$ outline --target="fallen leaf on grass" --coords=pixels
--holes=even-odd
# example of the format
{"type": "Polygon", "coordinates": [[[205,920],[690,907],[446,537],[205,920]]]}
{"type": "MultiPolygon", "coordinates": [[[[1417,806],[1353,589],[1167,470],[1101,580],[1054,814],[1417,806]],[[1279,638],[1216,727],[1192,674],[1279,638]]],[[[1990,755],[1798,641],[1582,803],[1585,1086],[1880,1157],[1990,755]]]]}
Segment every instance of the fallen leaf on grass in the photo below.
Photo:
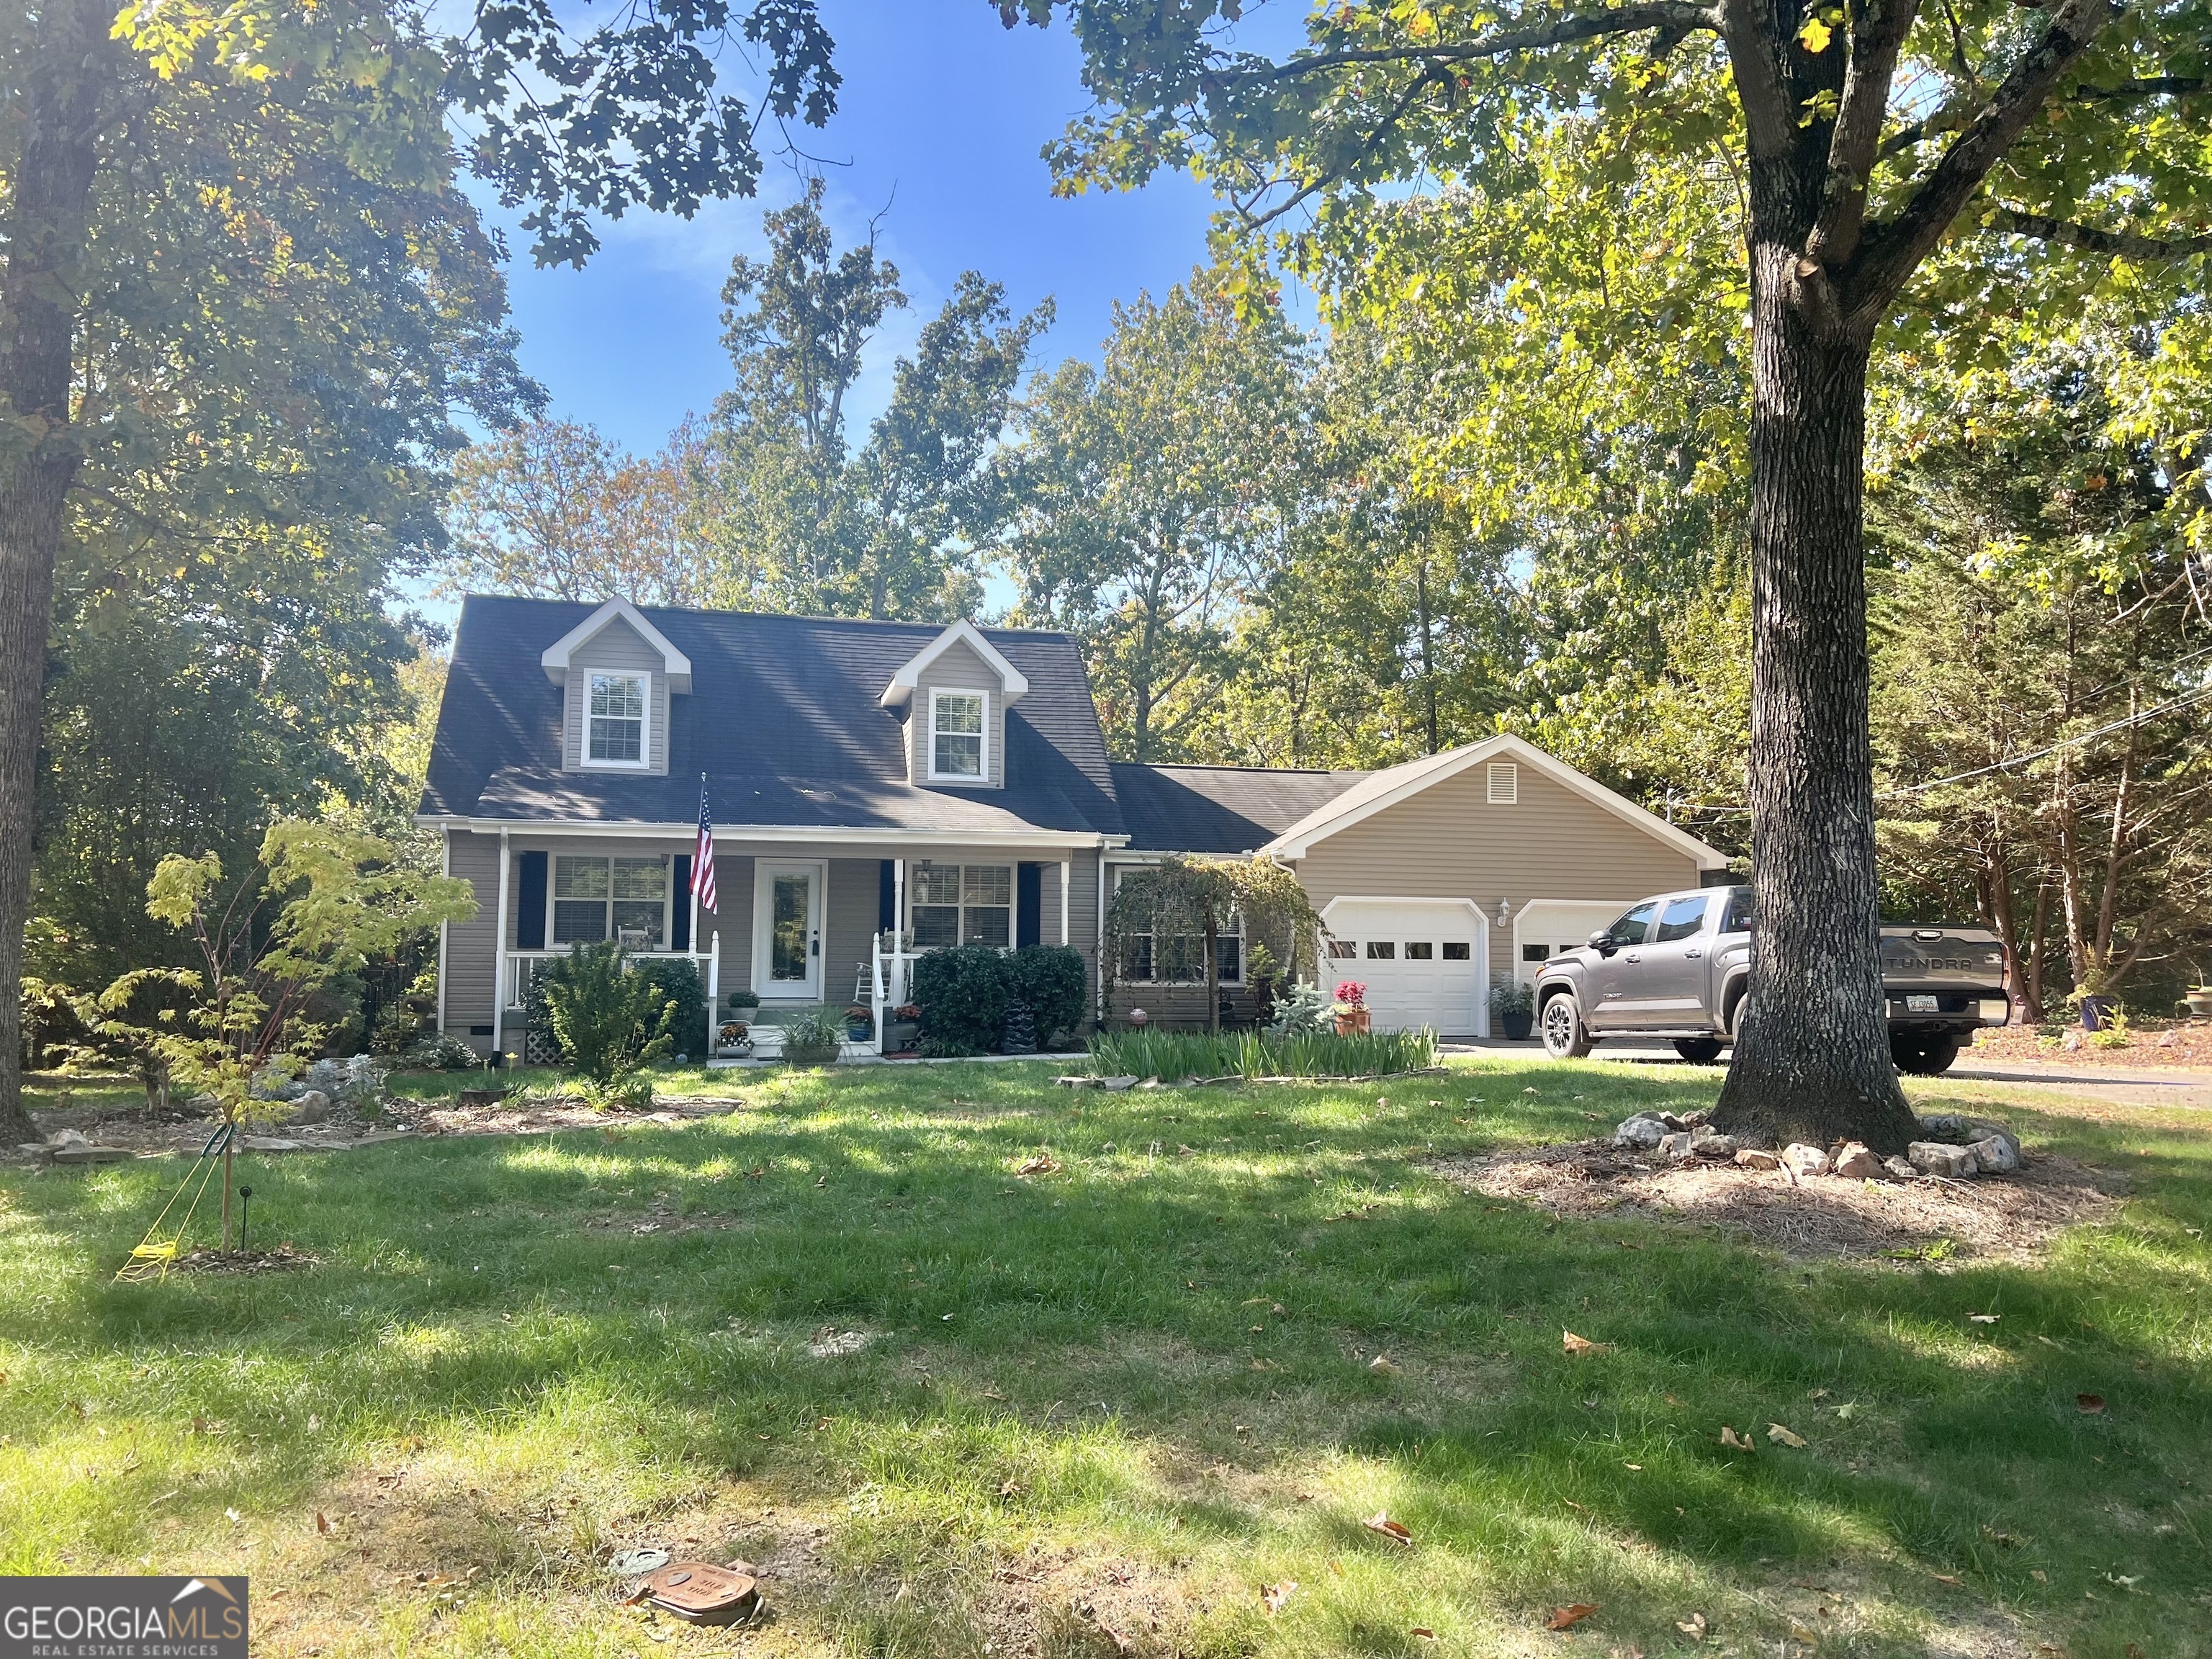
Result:
{"type": "Polygon", "coordinates": [[[1061,1167],[1059,1162],[1048,1152],[1041,1152],[1028,1158],[1015,1168],[1013,1172],[1018,1178],[1055,1172],[1061,1167]]]}
{"type": "Polygon", "coordinates": [[[2002,1316],[1994,1314],[1970,1313],[1967,1316],[1971,1322],[1984,1324],[1993,1324],[1998,1322],[2002,1316]]]}
{"type": "Polygon", "coordinates": [[[1408,1633],[1415,1638],[1430,1641],[1434,1641],[1437,1639],[1436,1633],[1432,1629],[1425,1626],[1413,1626],[1408,1633]]]}
{"type": "Polygon", "coordinates": [[[1747,1435],[1739,1436],[1731,1425],[1724,1425],[1720,1434],[1720,1442],[1724,1447],[1747,1451],[1756,1451],[1756,1443],[1747,1435]]]}
{"type": "Polygon", "coordinates": [[[1395,1375],[1401,1369],[1386,1356],[1378,1354],[1365,1368],[1370,1372],[1382,1375],[1395,1375]]]}
{"type": "Polygon", "coordinates": [[[1578,1602],[1551,1610],[1544,1621],[1544,1628],[1558,1631],[1567,1629],[1588,1618],[1598,1610],[1599,1604],[1578,1602]]]}
{"type": "Polygon", "coordinates": [[[1785,1426],[1778,1423],[1770,1423],[1766,1435],[1771,1441],[1795,1449],[1804,1449],[1808,1444],[1807,1440],[1785,1426]]]}
{"type": "Polygon", "coordinates": [[[225,1518],[234,1525],[238,1524],[243,1520],[240,1511],[234,1508],[228,1507],[223,1511],[225,1518]]]}
{"type": "Polygon", "coordinates": [[[1613,1345],[1593,1341],[1568,1330],[1563,1330],[1563,1346],[1565,1352],[1571,1355],[1601,1354],[1611,1352],[1613,1345]]]}
{"type": "Polygon", "coordinates": [[[1644,1467],[1640,1463],[1628,1462],[1623,1466],[1631,1471],[1642,1472],[1644,1467]]]}
{"type": "Polygon", "coordinates": [[[1835,1408],[1838,1418],[1844,1421],[1853,1420],[1863,1414],[1863,1407],[1854,1402],[1848,1402],[1835,1408]]]}
{"type": "Polygon", "coordinates": [[[1934,1573],[1930,1576],[1937,1582],[1954,1587],[1962,1587],[1963,1582],[1961,1578],[1954,1574],[1934,1573]]]}
{"type": "Polygon", "coordinates": [[[2077,1410],[2082,1414],[2099,1414],[2106,1411],[2106,1402],[2103,1395],[2089,1393],[2077,1394],[2076,1400],[2077,1410]]]}
{"type": "Polygon", "coordinates": [[[1413,1547],[1413,1540],[1408,1529],[1401,1523],[1389,1517],[1386,1511],[1378,1511],[1375,1516],[1364,1519],[1361,1524],[1369,1530],[1377,1533],[1408,1547],[1413,1547]]]}
{"type": "Polygon", "coordinates": [[[313,1516],[315,1528],[318,1533],[326,1534],[333,1533],[337,1530],[337,1523],[330,1520],[324,1512],[318,1510],[313,1516]]]}
{"type": "Polygon", "coordinates": [[[1817,1645],[1819,1638],[1814,1633],[1802,1626],[1793,1622],[1790,1632],[1792,1638],[1800,1643],[1810,1645],[1817,1645]]]}
{"type": "Polygon", "coordinates": [[[1676,1626],[1678,1630],[1697,1640],[1702,1641],[1706,1636],[1710,1628],[1707,1618],[1701,1613],[1693,1613],[1688,1620],[1677,1621],[1676,1626]]]}
{"type": "Polygon", "coordinates": [[[1281,1583],[1264,1586],[1261,1594],[1263,1603],[1271,1615],[1279,1612],[1299,1588],[1297,1581],[1287,1580],[1281,1583]]]}

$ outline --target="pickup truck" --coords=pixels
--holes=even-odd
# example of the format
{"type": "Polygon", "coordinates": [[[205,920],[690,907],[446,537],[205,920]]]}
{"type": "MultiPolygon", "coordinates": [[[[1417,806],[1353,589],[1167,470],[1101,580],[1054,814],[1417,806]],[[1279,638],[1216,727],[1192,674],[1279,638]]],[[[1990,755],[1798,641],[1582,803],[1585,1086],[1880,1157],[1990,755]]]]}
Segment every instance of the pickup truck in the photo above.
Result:
{"type": "MultiPolygon", "coordinates": [[[[1668,1039],[1686,1060],[1709,1064],[1734,1040],[1743,1013],[1755,925],[1752,888],[1729,885],[1667,894],[1641,901],[1583,946],[1551,957],[1537,971],[1536,1022],[1547,1053],[1553,1058],[1581,1057],[1606,1038],[1668,1039]]],[[[1979,1026],[2004,1024],[2008,1015],[2000,941],[1989,929],[1906,925],[1883,927],[1881,948],[1893,1057],[1900,1071],[1924,1075],[1943,1073],[1979,1026]]]]}

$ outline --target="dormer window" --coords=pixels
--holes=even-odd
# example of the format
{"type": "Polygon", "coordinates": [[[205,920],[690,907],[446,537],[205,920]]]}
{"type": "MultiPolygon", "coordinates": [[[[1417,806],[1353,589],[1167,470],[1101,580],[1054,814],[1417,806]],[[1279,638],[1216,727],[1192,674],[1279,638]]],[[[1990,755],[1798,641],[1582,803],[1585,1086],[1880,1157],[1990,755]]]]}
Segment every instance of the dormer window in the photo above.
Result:
{"type": "Polygon", "coordinates": [[[987,777],[988,692],[938,688],[931,692],[931,741],[929,777],[932,781],[981,781],[987,777]]]}
{"type": "Polygon", "coordinates": [[[647,724],[650,699],[647,677],[642,674],[596,672],[590,674],[586,757],[588,765],[642,769],[647,763],[647,724]]]}

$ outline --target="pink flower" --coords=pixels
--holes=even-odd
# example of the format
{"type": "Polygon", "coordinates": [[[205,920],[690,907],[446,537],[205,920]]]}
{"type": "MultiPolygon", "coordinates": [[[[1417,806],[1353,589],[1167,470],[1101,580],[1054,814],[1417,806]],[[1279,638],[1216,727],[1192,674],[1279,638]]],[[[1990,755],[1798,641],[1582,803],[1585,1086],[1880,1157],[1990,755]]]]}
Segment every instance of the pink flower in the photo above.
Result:
{"type": "Polygon", "coordinates": [[[1337,1000],[1346,1006],[1356,1008],[1364,1006],[1367,987],[1364,981],[1345,981],[1340,982],[1336,989],[1337,1000]]]}

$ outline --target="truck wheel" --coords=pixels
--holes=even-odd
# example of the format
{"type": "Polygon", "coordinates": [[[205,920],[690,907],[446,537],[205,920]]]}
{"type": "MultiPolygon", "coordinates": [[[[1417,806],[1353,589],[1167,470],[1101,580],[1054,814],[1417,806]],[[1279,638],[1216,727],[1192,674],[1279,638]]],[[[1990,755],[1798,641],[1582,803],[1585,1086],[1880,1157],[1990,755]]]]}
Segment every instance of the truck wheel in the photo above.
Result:
{"type": "Polygon", "coordinates": [[[1545,1002],[1541,1016],[1542,1043],[1548,1056],[1554,1059],[1579,1058],[1588,1056],[1594,1044],[1581,1018],[1573,994],[1561,992],[1545,1002]]]}
{"type": "Polygon", "coordinates": [[[1931,1076],[1948,1072],[1956,1057],[1960,1048],[1956,1038],[1948,1036],[1911,1037],[1895,1037],[1892,1039],[1893,1060],[1901,1073],[1931,1076]]]}
{"type": "Polygon", "coordinates": [[[1709,1065],[1717,1060],[1723,1045],[1717,1037],[1676,1040],[1673,1045],[1681,1058],[1692,1064],[1709,1065]]]}

